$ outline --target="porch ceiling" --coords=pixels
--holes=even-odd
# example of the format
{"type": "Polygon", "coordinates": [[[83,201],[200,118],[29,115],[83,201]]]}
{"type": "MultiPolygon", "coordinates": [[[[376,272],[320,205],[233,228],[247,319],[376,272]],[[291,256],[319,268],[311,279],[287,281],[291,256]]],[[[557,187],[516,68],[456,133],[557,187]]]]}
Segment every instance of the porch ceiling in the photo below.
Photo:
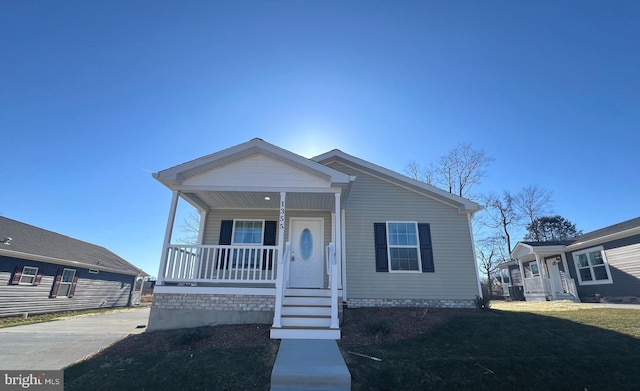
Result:
{"type": "MultiPolygon", "coordinates": [[[[182,193],[182,197],[190,203],[200,209],[278,209],[280,200],[280,193],[276,192],[248,192],[230,191],[226,192],[218,191],[202,191],[198,192],[188,192],[182,193]],[[267,201],[265,197],[271,198],[267,201]]],[[[292,193],[286,192],[286,209],[305,210],[334,210],[335,201],[335,197],[333,193],[292,193]]]]}

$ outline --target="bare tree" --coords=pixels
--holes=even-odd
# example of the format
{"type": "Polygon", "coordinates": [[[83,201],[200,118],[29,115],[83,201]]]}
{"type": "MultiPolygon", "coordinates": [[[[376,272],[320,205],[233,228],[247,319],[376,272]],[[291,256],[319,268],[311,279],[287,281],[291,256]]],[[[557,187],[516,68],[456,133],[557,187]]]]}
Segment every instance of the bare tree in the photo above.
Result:
{"type": "Polygon", "coordinates": [[[543,189],[536,185],[530,185],[523,188],[517,193],[514,195],[513,200],[514,206],[517,212],[523,216],[528,218],[530,224],[539,217],[549,215],[553,212],[551,207],[552,199],[552,191],[545,189],[543,189]]]}
{"type": "Polygon", "coordinates": [[[461,143],[455,147],[447,154],[439,158],[435,164],[431,163],[426,168],[422,168],[418,163],[411,160],[404,171],[410,176],[416,179],[424,181],[430,184],[437,184],[451,193],[466,197],[473,186],[480,183],[481,179],[486,175],[486,168],[494,159],[488,156],[484,151],[474,149],[470,143],[461,143]]]}
{"type": "Polygon", "coordinates": [[[498,265],[508,258],[508,254],[505,254],[504,249],[504,239],[499,235],[495,235],[486,237],[477,241],[476,246],[476,251],[478,259],[478,265],[480,270],[487,278],[489,293],[491,296],[492,280],[493,276],[497,271],[498,265]]]}
{"type": "Polygon", "coordinates": [[[510,231],[514,226],[518,224],[521,218],[518,214],[514,207],[514,198],[510,192],[504,191],[502,196],[499,196],[494,193],[490,194],[485,201],[485,206],[487,207],[489,214],[486,224],[491,228],[498,229],[502,232],[507,247],[508,253],[511,253],[512,248],[511,243],[511,235],[510,231]]]}
{"type": "Polygon", "coordinates": [[[198,240],[200,227],[200,215],[194,211],[191,211],[180,226],[180,229],[183,235],[180,239],[181,243],[192,244],[198,244],[198,240]]]}
{"type": "Polygon", "coordinates": [[[467,195],[473,186],[480,183],[482,178],[486,175],[486,168],[494,159],[488,156],[484,151],[474,149],[470,143],[461,143],[455,147],[450,152],[439,159],[436,169],[438,176],[438,183],[450,192],[458,195],[462,197],[467,195]]]}
{"type": "Polygon", "coordinates": [[[425,182],[429,184],[433,185],[436,173],[435,169],[432,163],[429,164],[429,166],[423,168],[419,163],[414,160],[410,160],[405,169],[405,173],[412,178],[418,180],[425,182]]]}

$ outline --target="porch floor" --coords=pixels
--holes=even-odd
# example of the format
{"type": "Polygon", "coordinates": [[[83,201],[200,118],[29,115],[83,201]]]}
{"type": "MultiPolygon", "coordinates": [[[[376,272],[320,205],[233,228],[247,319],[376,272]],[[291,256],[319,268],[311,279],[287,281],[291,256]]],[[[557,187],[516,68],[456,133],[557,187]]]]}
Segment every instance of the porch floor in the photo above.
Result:
{"type": "Polygon", "coordinates": [[[287,339],[283,339],[280,344],[271,376],[271,391],[314,390],[351,390],[351,376],[335,340],[287,339]]]}

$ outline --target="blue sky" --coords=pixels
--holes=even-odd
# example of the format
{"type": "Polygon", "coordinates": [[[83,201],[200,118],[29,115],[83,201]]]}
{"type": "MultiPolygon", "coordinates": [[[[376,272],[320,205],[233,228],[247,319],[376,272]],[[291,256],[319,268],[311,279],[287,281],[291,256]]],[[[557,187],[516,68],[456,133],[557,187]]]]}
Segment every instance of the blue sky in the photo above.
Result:
{"type": "Polygon", "coordinates": [[[170,191],[151,178],[151,173],[258,137],[307,157],[335,148],[402,173],[410,159],[426,164],[466,141],[495,159],[477,192],[516,190],[531,183],[553,191],[554,210],[586,232],[639,216],[640,179],[640,1],[264,1],[224,2],[202,1],[56,1],[0,0],[0,131],[2,135],[0,215],[104,246],[156,276],[171,196],[170,191]]]}

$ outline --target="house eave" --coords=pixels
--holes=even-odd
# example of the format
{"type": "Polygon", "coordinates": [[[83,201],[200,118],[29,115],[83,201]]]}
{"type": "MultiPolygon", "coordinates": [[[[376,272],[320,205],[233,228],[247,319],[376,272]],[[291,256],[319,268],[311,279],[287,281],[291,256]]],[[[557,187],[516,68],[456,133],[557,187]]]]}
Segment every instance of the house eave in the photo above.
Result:
{"type": "Polygon", "coordinates": [[[0,255],[21,259],[36,261],[65,266],[69,266],[79,268],[83,268],[102,271],[134,276],[150,276],[140,269],[136,272],[107,267],[99,265],[86,263],[77,261],[60,259],[36,254],[27,253],[4,249],[0,249],[0,255]]]}
{"type": "Polygon", "coordinates": [[[367,161],[345,153],[339,150],[333,150],[311,159],[322,164],[328,164],[335,161],[359,170],[364,171],[379,178],[403,187],[439,201],[458,209],[460,213],[471,213],[472,215],[482,209],[481,205],[475,202],[445,191],[436,187],[403,175],[396,172],[367,161]]]}
{"type": "Polygon", "coordinates": [[[579,241],[565,247],[565,251],[573,251],[579,249],[597,245],[607,242],[632,236],[640,234],[640,227],[636,227],[623,231],[618,232],[607,235],[584,241],[579,241]]]}

